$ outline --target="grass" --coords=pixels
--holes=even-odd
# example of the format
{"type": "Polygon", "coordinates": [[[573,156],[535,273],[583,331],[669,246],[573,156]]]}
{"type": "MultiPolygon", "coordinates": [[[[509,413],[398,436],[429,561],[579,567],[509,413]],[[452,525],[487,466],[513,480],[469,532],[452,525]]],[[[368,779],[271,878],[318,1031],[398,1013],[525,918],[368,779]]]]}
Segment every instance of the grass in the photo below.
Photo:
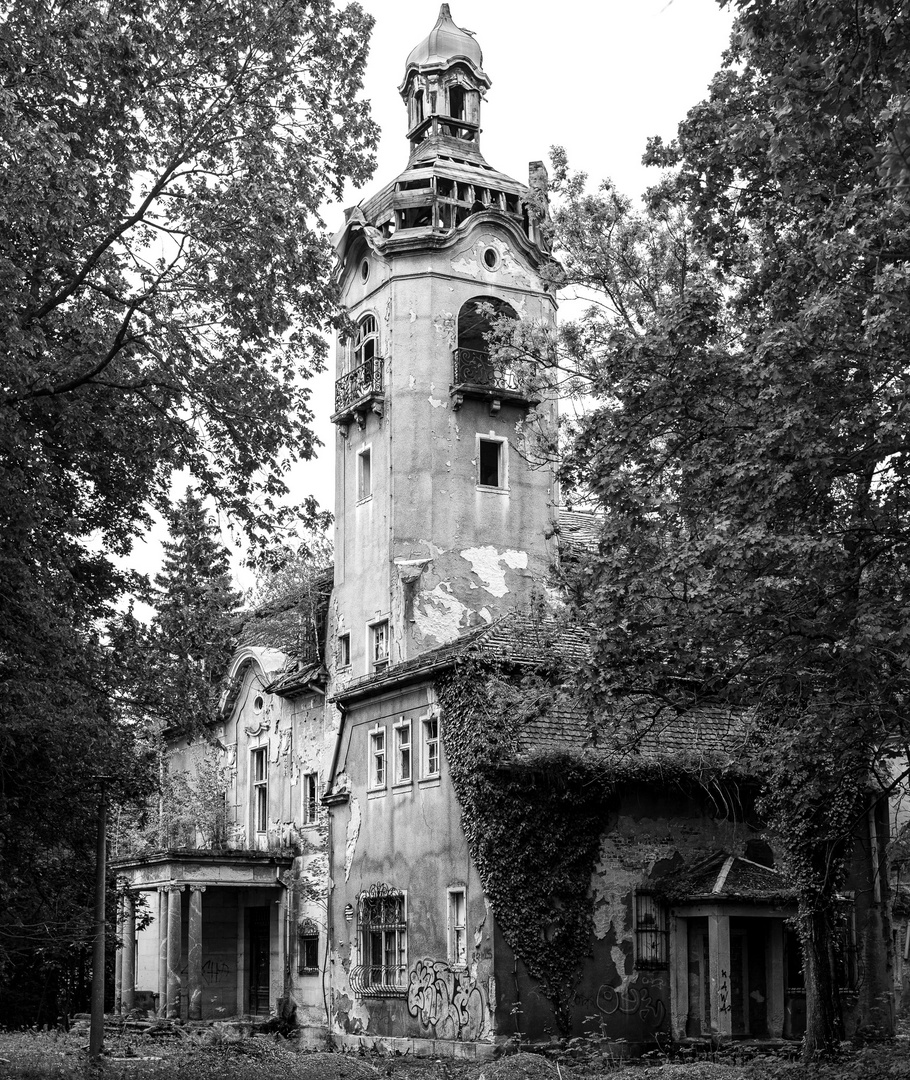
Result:
{"type": "Polygon", "coordinates": [[[487,1064],[399,1056],[298,1052],[295,1043],[274,1035],[236,1041],[224,1040],[213,1031],[187,1032],[166,1040],[147,1036],[108,1036],[100,1067],[88,1062],[85,1032],[66,1033],[29,1031],[0,1031],[0,1076],[5,1080],[167,1080],[271,1080],[278,1076],[291,1080],[538,1080],[546,1077],[559,1080],[683,1080],[910,1080],[910,1046],[906,1040],[845,1053],[838,1061],[812,1065],[771,1057],[737,1062],[730,1051],[714,1060],[703,1059],[683,1063],[664,1060],[628,1064],[594,1054],[575,1060],[548,1061],[525,1054],[487,1064]]]}

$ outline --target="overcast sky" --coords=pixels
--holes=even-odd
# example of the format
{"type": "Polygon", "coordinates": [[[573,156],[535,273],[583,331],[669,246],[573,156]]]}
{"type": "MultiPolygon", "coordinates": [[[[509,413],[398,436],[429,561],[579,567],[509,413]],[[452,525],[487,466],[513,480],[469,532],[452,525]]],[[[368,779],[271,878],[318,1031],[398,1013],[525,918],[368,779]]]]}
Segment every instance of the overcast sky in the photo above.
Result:
{"type": "MultiPolygon", "coordinates": [[[[670,139],[689,108],[700,101],[727,45],[732,15],[714,0],[451,0],[452,20],[476,34],[492,85],[482,106],[481,148],[490,165],[525,182],[529,160],[547,160],[551,145],[565,146],[571,165],[597,181],[609,177],[621,191],[637,197],[654,176],[640,164],[647,137],[658,134],[670,139]]],[[[438,18],[439,4],[430,0],[361,0],[376,20],[364,88],[382,132],[375,178],[361,191],[348,191],[344,205],[352,205],[395,177],[407,165],[406,110],[398,92],[408,52],[428,35],[438,18]]],[[[332,509],[334,431],[329,421],[335,372],[326,372],[313,383],[316,430],[324,445],[318,460],[298,467],[293,474],[294,500],[313,493],[324,507],[332,509]]],[[[160,558],[160,529],[137,547],[134,563],[153,573],[160,558]]],[[[327,225],[333,232],[341,223],[343,206],[326,208],[327,225]]]]}

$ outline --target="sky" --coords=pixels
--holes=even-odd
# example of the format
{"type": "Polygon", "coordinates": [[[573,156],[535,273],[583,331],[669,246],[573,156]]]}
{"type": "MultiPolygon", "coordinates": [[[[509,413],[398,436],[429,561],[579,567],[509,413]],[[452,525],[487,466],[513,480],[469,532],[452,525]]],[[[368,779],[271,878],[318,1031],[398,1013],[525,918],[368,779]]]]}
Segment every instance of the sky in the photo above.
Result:
{"type": "MultiPolygon", "coordinates": [[[[552,145],[565,147],[571,167],[589,174],[593,184],[609,177],[620,191],[635,198],[656,178],[640,162],[649,135],[673,138],[678,123],[703,97],[728,42],[732,13],[713,0],[529,0],[450,0],[454,23],[475,32],[492,85],[482,106],[481,149],[490,165],[526,183],[529,160],[547,160],[552,145]]],[[[323,208],[330,232],[340,227],[343,211],[394,178],[407,165],[406,110],[398,92],[408,53],[428,35],[438,18],[439,3],[434,0],[362,0],[362,6],[376,18],[364,88],[382,132],[375,177],[361,190],[347,190],[343,204],[323,208]]],[[[332,509],[334,432],[328,418],[332,410],[334,372],[325,372],[312,383],[316,433],[324,444],[317,460],[297,466],[290,478],[294,502],[312,493],[323,507],[332,509]]],[[[138,547],[130,563],[153,574],[160,562],[162,530],[157,527],[138,547]]],[[[251,578],[238,569],[238,585],[248,587],[251,578]]]]}

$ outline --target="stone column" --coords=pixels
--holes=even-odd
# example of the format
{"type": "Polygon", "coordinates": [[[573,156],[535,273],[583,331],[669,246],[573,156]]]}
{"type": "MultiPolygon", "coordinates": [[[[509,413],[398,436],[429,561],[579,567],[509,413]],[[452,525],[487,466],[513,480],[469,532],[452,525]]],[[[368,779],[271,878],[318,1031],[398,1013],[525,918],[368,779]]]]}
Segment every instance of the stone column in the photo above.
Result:
{"type": "Polygon", "coordinates": [[[122,979],[123,945],[125,944],[124,931],[123,906],[121,899],[117,906],[117,925],[116,936],[121,945],[116,949],[115,960],[115,980],[114,1003],[114,1014],[120,1015],[122,1008],[122,979]]]}
{"type": "Polygon", "coordinates": [[[158,977],[157,981],[158,1003],[158,1016],[165,1017],[167,1013],[167,932],[168,910],[168,887],[158,887],[158,907],[157,920],[158,942],[158,977]]]}
{"type": "Polygon", "coordinates": [[[123,923],[122,930],[123,934],[122,959],[122,987],[121,1010],[124,1014],[129,1014],[135,1005],[135,897],[128,891],[124,898],[123,923]]]}
{"type": "Polygon", "coordinates": [[[732,1023],[730,943],[729,915],[716,913],[708,916],[711,1029],[713,1034],[722,1039],[732,1038],[732,1023]]]}
{"type": "Polygon", "coordinates": [[[190,1020],[202,1020],[202,908],[205,885],[190,885],[189,923],[188,928],[188,1016],[190,1020]]]}
{"type": "Polygon", "coordinates": [[[769,1037],[780,1040],[783,1036],[785,1009],[784,927],[782,919],[769,919],[766,979],[767,983],[767,1020],[769,1037]]]}
{"type": "Polygon", "coordinates": [[[173,885],[168,887],[167,950],[167,998],[166,1015],[168,1019],[179,1019],[180,964],[181,956],[181,922],[183,885],[173,885]]]}

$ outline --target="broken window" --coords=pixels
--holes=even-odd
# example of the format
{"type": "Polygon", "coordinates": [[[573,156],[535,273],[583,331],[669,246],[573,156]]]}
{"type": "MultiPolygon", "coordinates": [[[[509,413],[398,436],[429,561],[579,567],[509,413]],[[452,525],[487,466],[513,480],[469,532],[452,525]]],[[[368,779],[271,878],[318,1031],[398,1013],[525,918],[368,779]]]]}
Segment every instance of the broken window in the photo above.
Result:
{"type": "Polygon", "coordinates": [[[370,498],[372,494],[371,479],[371,449],[368,447],[359,452],[357,456],[357,501],[359,502],[370,498]]]}
{"type": "Polygon", "coordinates": [[[389,661],[389,624],[386,618],[370,625],[370,647],[371,669],[378,672],[388,667],[389,661]]]}
{"type": "Polygon", "coordinates": [[[317,924],[311,919],[303,919],[298,924],[298,975],[319,975],[319,934],[317,924]]]}
{"type": "Polygon", "coordinates": [[[268,767],[267,748],[263,747],[252,750],[251,755],[252,797],[252,821],[254,832],[259,833],[266,833],[268,829],[268,767]]]}
{"type": "Polygon", "coordinates": [[[353,353],[353,367],[356,368],[373,359],[377,351],[378,324],[374,315],[368,313],[358,322],[353,353]]]}
{"type": "Polygon", "coordinates": [[[438,717],[427,717],[422,719],[422,774],[423,778],[437,777],[440,772],[439,735],[438,717]]]}
{"type": "Polygon", "coordinates": [[[448,889],[449,960],[451,964],[459,966],[466,966],[467,960],[466,913],[466,896],[464,888],[448,889]]]}
{"type": "Polygon", "coordinates": [[[337,664],[338,668],[346,668],[350,666],[351,662],[350,637],[350,633],[345,633],[338,636],[338,659],[337,664]]]}
{"type": "Polygon", "coordinates": [[[407,928],[405,895],[398,890],[380,883],[358,897],[358,919],[362,984],[367,992],[377,996],[386,993],[396,995],[407,988],[407,928]]]}
{"type": "Polygon", "coordinates": [[[648,891],[638,890],[635,895],[635,921],[636,967],[640,969],[664,969],[668,967],[669,955],[669,914],[667,904],[663,899],[648,891]]]}
{"type": "Polygon", "coordinates": [[[303,773],[303,791],[302,820],[305,825],[316,823],[318,814],[318,773],[314,772],[303,773]]]}
{"type": "Polygon", "coordinates": [[[395,740],[395,782],[401,784],[410,783],[412,779],[411,734],[411,725],[408,720],[394,726],[395,740]]]}
{"type": "Polygon", "coordinates": [[[384,788],[386,784],[385,757],[385,728],[380,728],[370,733],[370,789],[384,788]]]}
{"type": "Polygon", "coordinates": [[[477,483],[483,487],[489,487],[502,489],[506,487],[505,476],[505,441],[494,437],[478,437],[478,462],[477,483]]]}

